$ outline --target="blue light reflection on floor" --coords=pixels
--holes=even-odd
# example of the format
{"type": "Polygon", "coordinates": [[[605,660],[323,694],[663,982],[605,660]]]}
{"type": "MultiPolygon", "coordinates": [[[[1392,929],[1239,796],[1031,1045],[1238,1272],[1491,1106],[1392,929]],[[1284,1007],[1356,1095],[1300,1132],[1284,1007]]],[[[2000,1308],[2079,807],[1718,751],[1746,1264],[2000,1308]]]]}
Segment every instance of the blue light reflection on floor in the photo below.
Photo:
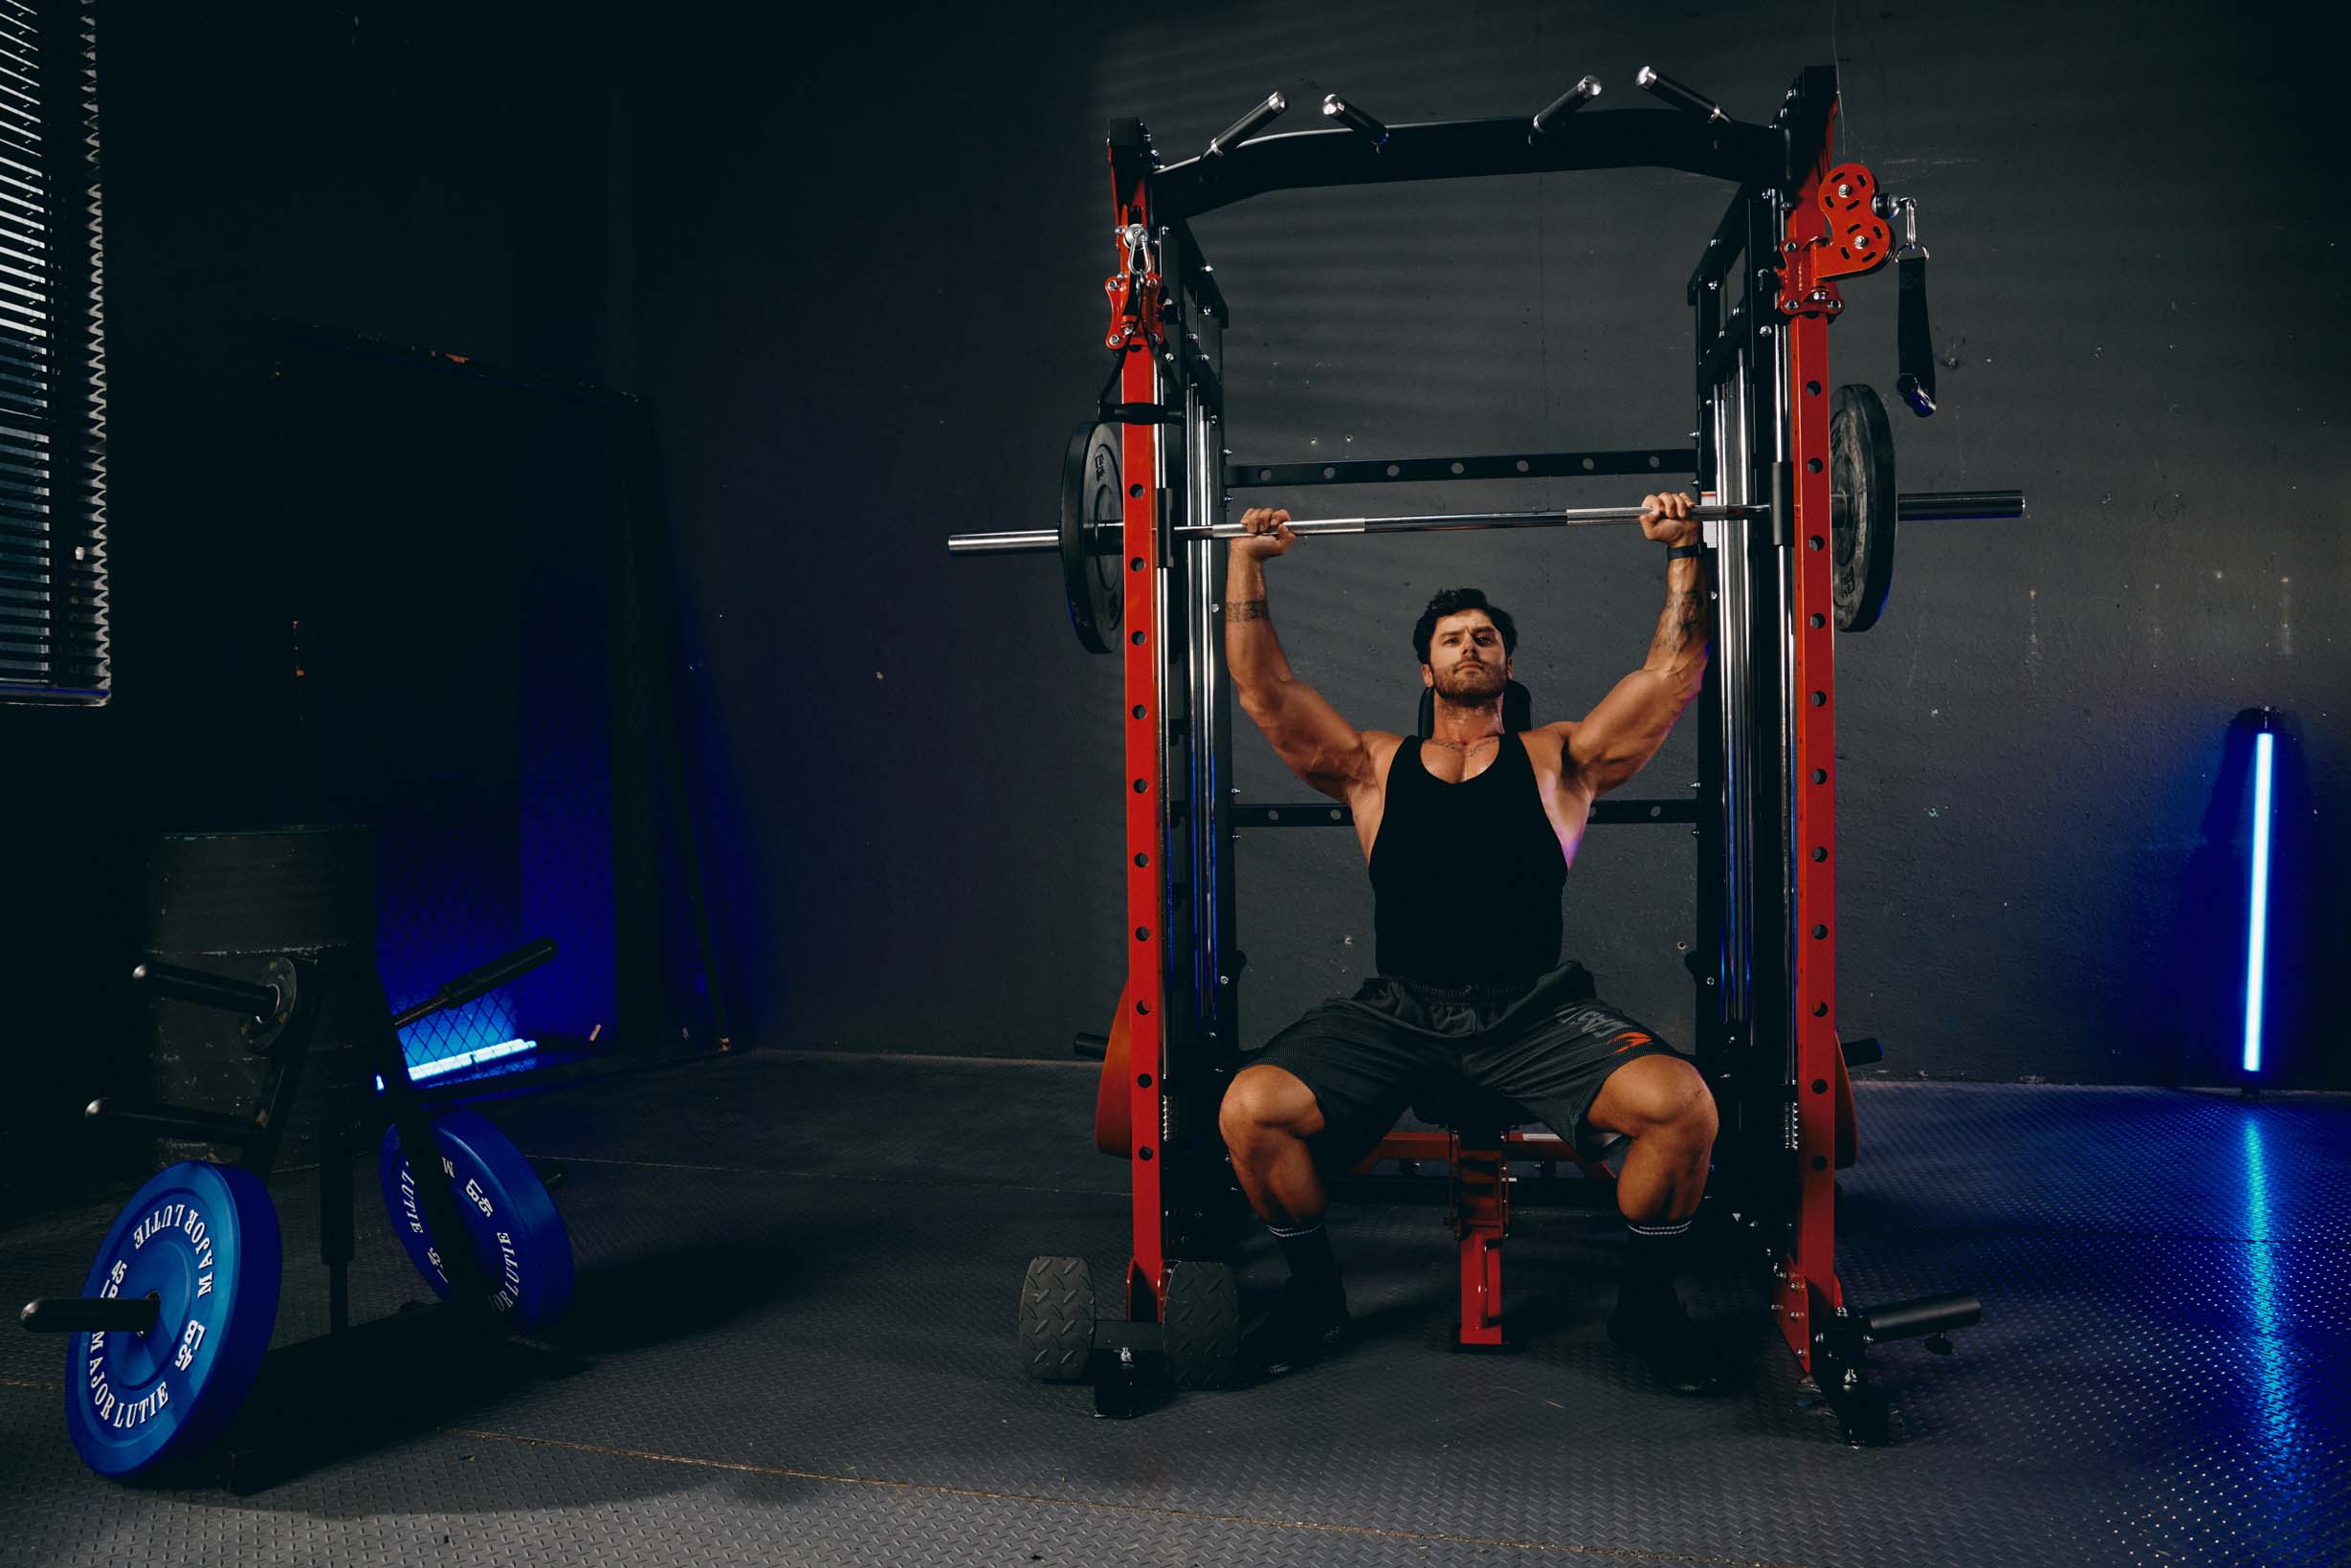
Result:
{"type": "Polygon", "coordinates": [[[2260,1375],[2250,1403],[2256,1428],[2251,1435],[2275,1478],[2282,1484],[2299,1473],[2294,1450],[2303,1426],[2294,1406],[2297,1377],[2289,1360],[2289,1338],[2281,1299],[2284,1284],[2277,1276],[2274,1249],[2286,1239],[2273,1234],[2270,1180],[2260,1115],[2250,1110],[2243,1126],[2247,1262],[2251,1284],[2248,1307],[2255,1331],[2251,1349],[2260,1375]]]}

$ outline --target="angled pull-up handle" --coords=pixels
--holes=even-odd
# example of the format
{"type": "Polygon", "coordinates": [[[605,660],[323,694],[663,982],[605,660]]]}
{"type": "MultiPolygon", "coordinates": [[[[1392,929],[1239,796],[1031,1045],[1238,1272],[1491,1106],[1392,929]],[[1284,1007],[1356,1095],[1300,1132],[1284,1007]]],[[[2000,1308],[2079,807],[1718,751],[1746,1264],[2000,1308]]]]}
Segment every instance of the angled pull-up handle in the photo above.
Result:
{"type": "Polygon", "coordinates": [[[1535,115],[1532,123],[1532,135],[1538,137],[1547,134],[1556,124],[1601,96],[1603,86],[1595,76],[1586,75],[1565,93],[1535,115]]]}
{"type": "Polygon", "coordinates": [[[1675,107],[1699,115],[1711,121],[1729,123],[1729,117],[1718,104],[1687,86],[1644,65],[1636,74],[1635,84],[1675,107]]]}
{"type": "Polygon", "coordinates": [[[1389,138],[1388,128],[1385,123],[1332,93],[1326,96],[1322,107],[1324,116],[1337,119],[1351,128],[1368,137],[1375,148],[1384,145],[1389,138]]]}
{"type": "Polygon", "coordinates": [[[1214,160],[1255,134],[1286,110],[1286,99],[1280,92],[1275,92],[1216,137],[1211,140],[1202,157],[1207,160],[1214,160]]]}

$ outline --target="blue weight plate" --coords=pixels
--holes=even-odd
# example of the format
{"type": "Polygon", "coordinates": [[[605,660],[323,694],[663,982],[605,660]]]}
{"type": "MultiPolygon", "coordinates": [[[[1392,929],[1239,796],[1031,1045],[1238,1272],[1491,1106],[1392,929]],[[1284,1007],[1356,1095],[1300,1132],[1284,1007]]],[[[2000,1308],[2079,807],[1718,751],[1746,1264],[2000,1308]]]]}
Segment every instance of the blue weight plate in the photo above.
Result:
{"type": "MultiPolygon", "coordinates": [[[[433,1124],[442,1149],[443,1179],[452,1181],[477,1260],[494,1288],[497,1303],[520,1331],[531,1332],[554,1320],[570,1302],[575,1262],[568,1234],[543,1182],[517,1147],[481,1115],[463,1110],[436,1114],[433,1124]]],[[[379,1182],[397,1235],[423,1277],[445,1299],[451,1289],[437,1250],[430,1244],[425,1213],[395,1126],[388,1128],[379,1157],[379,1182]]]]}
{"type": "Polygon", "coordinates": [[[117,1476],[133,1474],[195,1448],[219,1430],[247,1396],[272,1336],[281,1275],[280,1235],[264,1183],[243,1168],[183,1161],[161,1172],[124,1207],[100,1249],[82,1289],[84,1296],[159,1296],[158,1321],[148,1333],[115,1331],[75,1334],[67,1340],[67,1423],[75,1446],[93,1471],[117,1476]]]}

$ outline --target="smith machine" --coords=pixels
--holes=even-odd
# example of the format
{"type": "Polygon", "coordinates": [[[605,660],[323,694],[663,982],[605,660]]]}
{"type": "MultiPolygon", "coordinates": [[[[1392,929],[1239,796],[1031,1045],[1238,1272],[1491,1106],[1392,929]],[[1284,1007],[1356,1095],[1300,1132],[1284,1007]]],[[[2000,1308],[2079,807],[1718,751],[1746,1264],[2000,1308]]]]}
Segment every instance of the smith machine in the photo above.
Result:
{"type": "MultiPolygon", "coordinates": [[[[1868,386],[1831,386],[1827,331],[1842,308],[1838,281],[1895,263],[1899,276],[1899,396],[1921,418],[1935,411],[1935,372],[1914,203],[1883,192],[1866,166],[1829,163],[1838,89],[1832,66],[1803,70],[1768,125],[1740,122],[1699,94],[1644,67],[1636,84],[1674,110],[1585,111],[1602,89],[1590,77],[1534,117],[1388,126],[1333,94],[1319,130],[1258,135],[1287,105],[1273,95],[1187,162],[1163,166],[1141,121],[1114,121],[1108,143],[1119,270],[1110,277],[1112,386],[1068,447],[1057,528],[951,539],[953,552],[1056,551],[1078,640],[1123,658],[1127,981],[1105,1049],[1097,1137],[1131,1170],[1132,1243],[1122,1314],[1099,1319],[1083,1258],[1037,1258],[1023,1286],[1020,1336],[1032,1376],[1095,1382],[1099,1408],[1130,1413],[1154,1377],[1189,1387],[1221,1381],[1237,1353],[1239,1308],[1230,1253],[1237,1194],[1217,1130],[1217,1106],[1240,1060],[1232,846],[1236,828],[1346,824],[1343,806],[1239,804],[1231,798],[1231,698],[1223,660],[1218,565],[1226,505],[1237,490],[1459,479],[1694,475],[1716,567],[1718,623],[1702,707],[1697,799],[1599,801],[1595,824],[1690,824],[1697,838],[1695,1054],[1719,1104],[1721,1131],[1702,1223],[1753,1263],[1778,1331],[1853,1442],[1884,1441],[1887,1403],[1864,1378],[1870,1346],[1915,1336],[1944,1353],[1946,1333],[1981,1317],[1975,1298],[1955,1292],[1867,1310],[1848,1300],[1834,1270],[1834,1173],[1856,1154],[1847,1063],[1875,1059],[1875,1041],[1840,1042],[1835,1021],[1834,633],[1867,629],[1887,602],[1896,522],[2022,517],[2021,492],[1899,494],[1885,407],[1868,386]],[[1226,464],[1222,335],[1231,316],[1188,221],[1268,190],[1644,166],[1714,175],[1736,188],[1686,285],[1695,315],[1695,447],[1290,464],[1226,464]]],[[[1492,1114],[1441,1134],[1393,1134],[1381,1154],[1452,1159],[1453,1222],[1462,1241],[1462,1343],[1501,1343],[1499,1255],[1513,1160],[1573,1158],[1548,1136],[1509,1133],[1492,1114]]],[[[1300,520],[1300,535],[1630,523],[1633,507],[1300,520]]]]}

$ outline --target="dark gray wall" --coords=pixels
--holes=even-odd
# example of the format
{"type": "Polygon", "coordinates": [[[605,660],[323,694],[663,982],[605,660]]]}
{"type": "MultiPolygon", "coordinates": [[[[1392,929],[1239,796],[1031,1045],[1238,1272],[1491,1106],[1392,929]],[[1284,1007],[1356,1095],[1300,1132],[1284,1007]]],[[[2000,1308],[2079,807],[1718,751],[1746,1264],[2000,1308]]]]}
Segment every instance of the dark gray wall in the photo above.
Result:
{"type": "MultiPolygon", "coordinates": [[[[55,1191],[103,1161],[75,1113],[93,1093],[135,1080],[147,1020],[126,985],[145,934],[144,848],[150,833],[275,823],[291,767],[280,755],[283,678],[258,652],[255,498],[277,476],[256,442],[258,331],[266,317],[580,376],[599,373],[613,338],[607,298],[610,208],[599,202],[609,137],[626,128],[608,104],[607,31],[549,39],[472,9],[280,5],[222,8],[103,6],[98,34],[104,188],[114,702],[95,712],[0,708],[0,989],[11,1001],[0,1037],[0,1186],[55,1191]]],[[[316,521],[322,541],[337,538],[334,496],[321,495],[316,521]]]]}
{"type": "MultiPolygon", "coordinates": [[[[1886,1039],[1891,1072],[2118,1081],[2223,1078],[2240,956],[2198,865],[2231,714],[2266,702],[2297,716],[2310,783],[2312,887],[2340,880],[2339,704],[2351,680],[2329,606],[2347,581],[2338,354],[2346,314],[2329,140],[2288,73],[2330,40],[2248,24],[2238,7],[2139,7],[2121,28],[2088,8],[1280,5],[1187,8],[1163,22],[1066,6],[1009,16],[888,10],[823,33],[771,19],[645,57],[638,109],[642,385],[663,410],[712,750],[714,821],[732,933],[763,1036],[787,1045],[1046,1054],[1105,1017],[1120,982],[1116,669],[1074,650],[1045,562],[949,560],[945,533],[1037,525],[1049,513],[1056,450],[1102,379],[1106,120],[1136,114],[1179,159],[1274,87],[1301,108],[1341,88],[1391,121],[1529,112],[1587,70],[1626,105],[1635,67],[1652,62],[1762,120],[1799,67],[1838,55],[1847,76],[1844,150],[1919,201],[1932,252],[1945,412],[1898,428],[1907,488],[2025,487],[2030,520],[1911,530],[1887,620],[1840,648],[1840,1027],[1886,1039]]],[[[1234,450],[1246,459],[1650,444],[1690,429],[1684,277],[1726,193],[1696,176],[1630,172],[1262,197],[1200,226],[1236,315],[1230,345],[1234,450]]],[[[1275,569],[1275,611],[1297,667],[1362,724],[1405,727],[1417,683],[1404,631],[1434,587],[1480,582],[1519,614],[1540,718],[1578,716],[1641,656],[1662,592],[1657,550],[1628,537],[1493,536],[1305,545],[1275,569]]],[[[1246,837],[1238,867],[1251,1040],[1370,971],[1368,889],[1342,834],[1246,837]]],[[[1569,879],[1569,939],[1615,1001],[1686,1039],[1692,845],[1670,830],[1598,830],[1569,879]]],[[[1832,338],[1837,377],[1892,384],[1894,285],[1859,280],[1832,338]]],[[[1635,485],[1379,492],[1375,508],[1626,500],[1635,485]]],[[[1690,721],[1632,790],[1672,795],[1695,779],[1690,721]]],[[[1305,794],[1246,736],[1237,783],[1252,799],[1305,794]]],[[[2284,1056],[2290,1080],[2343,1082],[2314,1021],[2284,1056]]],[[[2296,923],[2321,974],[2346,957],[2331,900],[2296,923]]],[[[1357,492],[1297,497],[1305,512],[1354,509],[1357,492]]]]}
{"type": "Polygon", "coordinates": [[[876,8],[821,25],[778,11],[731,15],[725,35],[654,35],[638,63],[639,382],[660,423],[704,721],[713,887],[751,1022],[770,1044],[1035,1054],[1116,1003],[1117,759],[1109,752],[1117,676],[1076,651],[1052,578],[1028,562],[958,571],[943,543],[955,528],[1026,525],[1053,503],[1056,451],[1098,386],[1101,248],[1085,241],[1108,176],[1084,93],[1099,15],[1074,8],[986,14],[876,8]]]}
{"type": "MultiPolygon", "coordinates": [[[[4,710],[8,1100],[0,1184],[75,1168],[68,1116],[144,1028],[119,981],[143,931],[138,845],[151,830],[267,819],[267,759],[222,735],[255,672],[245,490],[255,477],[253,329],[271,315],[621,385],[654,397],[664,431],[693,638],[715,890],[748,1020],[775,1044],[1045,1054],[1104,1018],[1120,981],[1116,669],[1075,650],[1046,562],[949,560],[946,532],[1035,525],[1051,508],[1056,451],[1101,384],[1107,119],[1140,115],[1176,159],[1274,86],[1310,107],[1341,87],[1394,121],[1524,112],[1588,69],[1624,103],[1632,68],[1652,60],[1761,118],[1798,67],[1831,52],[1819,9],[1225,7],[1146,25],[1071,6],[1003,16],[898,7],[813,29],[805,19],[543,33],[473,13],[280,6],[219,13],[113,7],[103,28],[117,704],[97,715],[4,710]]],[[[2331,130],[2288,73],[2340,43],[2213,6],[2141,10],[2126,31],[2056,8],[1843,11],[1848,149],[1923,202],[1948,411],[1900,430],[1909,486],[2023,485],[2031,521],[1911,531],[1889,620],[1841,657],[1842,1027],[1887,1039],[1892,1071],[2094,1079],[2220,1078],[2236,999],[2223,725],[2257,701],[2291,710],[2302,735],[2306,968],[2340,972],[2343,662],[2331,606],[2351,577],[2334,354],[2347,324],[2331,130]]],[[[1697,179],[1628,173],[1264,198],[1202,225],[1236,307],[1232,397],[1241,455],[1419,453],[1671,440],[1688,428],[1683,275],[1722,195],[1697,179]]],[[[1405,725],[1416,686],[1403,629],[1432,587],[1481,581],[1521,616],[1523,674],[1546,717],[1577,715],[1639,657],[1660,591],[1654,553],[1628,539],[1494,537],[1307,545],[1276,569],[1276,612],[1297,665],[1363,724],[1405,725]]],[[[1343,834],[1249,836],[1238,864],[1252,1040],[1368,971],[1369,895],[1343,834]]],[[[1678,1037],[1691,1017],[1674,943],[1689,937],[1691,846],[1672,833],[1600,831],[1569,879],[1570,939],[1619,1002],[1678,1037]]],[[[1839,377],[1891,380],[1892,284],[1859,282],[1834,337],[1839,377]]],[[[1314,508],[1622,498],[1608,484],[1303,497],[1314,508]]],[[[2351,1072],[2315,1003],[2288,1079],[2341,1084],[2351,1072]]],[[[1245,735],[1239,782],[1251,797],[1304,796],[1245,735]]],[[[1633,790],[1669,794],[1694,775],[1684,732],[1633,790]]]]}

